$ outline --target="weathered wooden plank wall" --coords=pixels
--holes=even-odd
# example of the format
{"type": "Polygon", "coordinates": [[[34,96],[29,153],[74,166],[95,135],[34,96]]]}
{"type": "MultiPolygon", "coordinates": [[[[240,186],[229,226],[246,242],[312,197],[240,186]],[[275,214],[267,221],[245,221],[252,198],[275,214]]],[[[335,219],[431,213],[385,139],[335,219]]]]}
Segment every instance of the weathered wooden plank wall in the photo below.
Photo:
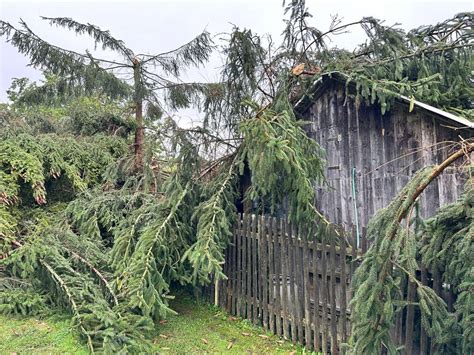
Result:
{"type": "MultiPolygon", "coordinates": [[[[459,141],[459,135],[473,135],[472,131],[456,131],[426,111],[416,108],[412,113],[408,112],[408,106],[402,103],[396,103],[391,111],[382,116],[377,105],[367,106],[362,104],[357,108],[353,99],[346,96],[345,85],[332,80],[302,115],[303,119],[312,123],[306,128],[309,135],[317,141],[326,151],[327,169],[326,174],[330,188],[317,188],[317,207],[326,214],[332,222],[343,226],[348,230],[355,222],[355,213],[352,194],[352,171],[355,167],[356,196],[357,208],[360,229],[365,228],[370,218],[380,209],[386,206],[409,180],[417,170],[428,165],[440,163],[455,149],[453,142],[459,141]]],[[[421,198],[421,213],[425,218],[433,215],[439,206],[452,202],[463,192],[464,182],[460,169],[450,168],[431,184],[421,198]]]]}

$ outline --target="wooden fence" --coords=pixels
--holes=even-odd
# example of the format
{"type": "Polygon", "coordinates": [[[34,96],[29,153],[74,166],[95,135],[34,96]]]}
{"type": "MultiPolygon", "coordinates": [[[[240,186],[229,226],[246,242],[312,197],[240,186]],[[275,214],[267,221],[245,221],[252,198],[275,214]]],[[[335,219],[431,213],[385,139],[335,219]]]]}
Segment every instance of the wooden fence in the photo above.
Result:
{"type": "MultiPolygon", "coordinates": [[[[337,241],[340,237],[333,231],[320,231],[315,239],[321,242],[316,243],[304,237],[305,233],[299,233],[296,227],[285,220],[272,217],[242,214],[236,226],[232,242],[227,249],[224,272],[229,279],[218,282],[216,293],[215,284],[204,290],[210,300],[234,315],[248,319],[262,326],[275,334],[302,344],[308,349],[336,354],[341,352],[341,344],[348,341],[350,329],[350,308],[351,290],[350,285],[354,272],[367,245],[366,241],[362,240],[363,249],[356,249],[353,237],[349,241],[350,247],[339,247],[337,241]]],[[[430,340],[421,325],[414,306],[408,306],[404,311],[399,313],[397,323],[391,334],[397,344],[404,345],[406,354],[426,354],[436,350],[430,348],[430,340]]],[[[432,287],[449,302],[452,298],[447,285],[442,286],[438,273],[431,274],[421,267],[421,281],[432,287]]],[[[415,287],[411,284],[402,286],[408,301],[415,302],[415,287]]]]}

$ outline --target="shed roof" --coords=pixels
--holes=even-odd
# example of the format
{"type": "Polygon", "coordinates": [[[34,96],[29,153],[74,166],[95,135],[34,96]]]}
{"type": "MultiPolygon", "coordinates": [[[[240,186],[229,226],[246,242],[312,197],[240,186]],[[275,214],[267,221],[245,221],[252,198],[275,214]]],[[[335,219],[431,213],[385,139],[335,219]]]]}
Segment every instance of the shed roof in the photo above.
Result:
{"type": "MultiPolygon", "coordinates": [[[[321,95],[327,87],[327,83],[334,80],[339,82],[346,83],[349,77],[341,72],[332,72],[323,75],[313,83],[308,93],[303,96],[295,105],[295,110],[299,112],[305,111],[311,103],[321,95]]],[[[456,125],[456,128],[467,128],[474,129],[474,123],[464,118],[445,111],[425,103],[415,100],[413,102],[415,106],[432,113],[435,115],[456,125]]],[[[401,102],[410,103],[411,99],[400,94],[397,99],[401,102]]]]}

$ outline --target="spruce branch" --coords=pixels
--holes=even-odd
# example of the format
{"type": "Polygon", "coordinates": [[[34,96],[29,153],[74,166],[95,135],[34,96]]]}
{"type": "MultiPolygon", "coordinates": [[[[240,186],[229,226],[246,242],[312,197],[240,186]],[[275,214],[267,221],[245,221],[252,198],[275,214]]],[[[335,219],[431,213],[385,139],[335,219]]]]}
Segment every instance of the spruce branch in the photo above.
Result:
{"type": "Polygon", "coordinates": [[[112,287],[107,280],[104,275],[87,260],[77,253],[73,251],[66,248],[64,249],[75,258],[85,265],[96,275],[107,290],[114,302],[114,305],[117,306],[118,304],[118,300],[112,287]]]}
{"type": "Polygon", "coordinates": [[[144,57],[143,64],[159,64],[167,71],[177,74],[179,73],[178,66],[181,65],[186,67],[191,66],[198,66],[207,61],[212,50],[212,40],[209,33],[206,31],[203,32],[190,41],[175,49],[155,55],[147,55],[143,54],[138,56],[144,57]]]}
{"type": "Polygon", "coordinates": [[[196,235],[196,242],[187,249],[182,258],[183,261],[189,260],[193,269],[193,278],[194,282],[206,283],[210,281],[209,276],[213,276],[216,282],[222,279],[226,279],[226,275],[222,271],[222,265],[224,262],[224,257],[223,252],[232,233],[232,227],[234,222],[235,208],[234,206],[235,202],[235,183],[238,154],[234,154],[234,159],[230,162],[227,170],[220,174],[223,174],[215,179],[211,189],[212,193],[210,197],[197,206],[192,218],[198,220],[196,235]]]}
{"type": "Polygon", "coordinates": [[[72,30],[77,34],[84,34],[86,33],[94,39],[96,46],[100,44],[102,49],[111,49],[123,55],[131,62],[135,54],[130,49],[126,47],[123,41],[115,39],[110,33],[111,32],[102,30],[97,26],[90,24],[82,24],[70,18],[62,17],[58,17],[54,18],[41,16],[42,20],[47,20],[52,25],[54,25],[72,30]]]}
{"type": "Polygon", "coordinates": [[[41,260],[41,262],[48,272],[49,272],[53,279],[58,285],[65,293],[67,295],[67,299],[71,307],[76,320],[79,322],[79,326],[83,335],[86,336],[89,349],[94,354],[94,348],[91,337],[86,329],[85,329],[81,314],[74,298],[70,290],[63,279],[56,272],[47,262],[41,260]]]}

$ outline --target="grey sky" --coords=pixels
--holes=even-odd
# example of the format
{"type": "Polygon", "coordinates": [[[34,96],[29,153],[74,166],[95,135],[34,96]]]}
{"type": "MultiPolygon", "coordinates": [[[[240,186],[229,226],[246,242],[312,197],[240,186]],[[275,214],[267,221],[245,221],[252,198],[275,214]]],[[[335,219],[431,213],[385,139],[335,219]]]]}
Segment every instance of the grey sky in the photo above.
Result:
{"type": "MultiPolygon", "coordinates": [[[[172,49],[190,40],[205,28],[212,34],[229,32],[234,24],[242,28],[247,27],[260,34],[269,33],[277,40],[283,28],[281,0],[218,0],[131,1],[22,1],[0,0],[0,19],[16,24],[20,17],[27,22],[34,31],[44,38],[56,44],[75,50],[93,49],[92,43],[84,36],[79,37],[65,30],[51,27],[38,16],[60,17],[71,17],[81,22],[90,22],[104,29],[109,29],[113,35],[122,40],[137,53],[158,53],[172,49]]],[[[460,12],[474,10],[472,1],[403,0],[353,1],[337,0],[329,1],[307,0],[307,4],[314,15],[313,22],[315,26],[323,30],[328,28],[331,14],[338,14],[344,18],[344,23],[357,20],[364,16],[371,16],[386,20],[386,24],[401,23],[403,28],[408,29],[424,24],[436,23],[460,12]]],[[[27,66],[28,60],[13,47],[0,38],[0,102],[6,101],[6,92],[13,78],[26,76],[36,80],[41,78],[40,72],[27,66]]],[[[214,81],[220,61],[215,57],[204,70],[192,70],[186,80],[214,81]]],[[[340,47],[352,48],[363,40],[361,31],[354,31],[349,35],[339,36],[333,40],[340,47]]]]}

